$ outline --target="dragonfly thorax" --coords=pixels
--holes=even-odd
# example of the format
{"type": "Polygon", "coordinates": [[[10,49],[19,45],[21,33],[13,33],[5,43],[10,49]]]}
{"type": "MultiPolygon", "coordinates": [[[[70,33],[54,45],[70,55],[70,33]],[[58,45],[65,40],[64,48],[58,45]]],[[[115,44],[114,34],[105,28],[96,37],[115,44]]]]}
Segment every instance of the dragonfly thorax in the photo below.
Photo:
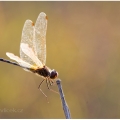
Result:
{"type": "Polygon", "coordinates": [[[42,76],[45,77],[50,77],[50,73],[46,66],[42,67],[44,68],[39,68],[35,70],[35,74],[36,72],[37,74],[42,76]]]}
{"type": "Polygon", "coordinates": [[[43,68],[39,68],[32,72],[39,74],[37,75],[40,75],[44,77],[50,77],[51,79],[55,79],[58,75],[57,71],[53,70],[55,69],[51,70],[51,73],[47,66],[43,66],[43,68]]]}

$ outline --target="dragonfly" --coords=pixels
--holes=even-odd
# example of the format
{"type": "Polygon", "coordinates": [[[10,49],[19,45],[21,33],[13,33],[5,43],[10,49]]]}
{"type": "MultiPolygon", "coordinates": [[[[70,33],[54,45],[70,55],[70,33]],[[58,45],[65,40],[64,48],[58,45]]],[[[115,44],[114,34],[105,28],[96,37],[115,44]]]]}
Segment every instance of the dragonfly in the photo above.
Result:
{"type": "Polygon", "coordinates": [[[49,90],[51,90],[55,92],[57,92],[49,88],[51,87],[49,86],[53,85],[55,78],[59,77],[58,76],[58,72],[55,70],[54,69],[52,70],[44,64],[46,64],[46,38],[47,24],[48,18],[44,12],[41,12],[38,16],[38,17],[35,24],[30,20],[26,20],[24,25],[23,27],[21,40],[20,45],[20,57],[17,56],[12,53],[6,52],[6,55],[11,59],[17,62],[13,62],[2,58],[0,58],[0,61],[4,62],[21,67],[26,71],[29,71],[38,75],[42,77],[43,79],[40,83],[38,88],[42,93],[46,97],[47,97],[41,89],[40,87],[45,80],[47,85],[47,86],[49,90]]]}

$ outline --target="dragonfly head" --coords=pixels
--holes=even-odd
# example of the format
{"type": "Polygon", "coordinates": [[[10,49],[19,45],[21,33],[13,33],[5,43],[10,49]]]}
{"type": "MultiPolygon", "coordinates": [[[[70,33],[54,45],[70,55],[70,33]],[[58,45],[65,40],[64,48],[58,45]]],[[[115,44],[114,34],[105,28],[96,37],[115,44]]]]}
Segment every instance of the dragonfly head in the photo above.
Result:
{"type": "Polygon", "coordinates": [[[55,79],[58,75],[58,72],[53,69],[51,72],[50,77],[51,79],[55,79]]]}

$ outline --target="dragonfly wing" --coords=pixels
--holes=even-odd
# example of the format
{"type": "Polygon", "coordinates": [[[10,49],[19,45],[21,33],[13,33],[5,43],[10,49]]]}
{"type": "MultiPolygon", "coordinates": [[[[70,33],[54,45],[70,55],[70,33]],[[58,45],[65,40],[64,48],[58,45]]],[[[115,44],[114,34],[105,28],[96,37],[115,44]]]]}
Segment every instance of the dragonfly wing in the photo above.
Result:
{"type": "MultiPolygon", "coordinates": [[[[20,45],[23,43],[28,44],[31,49],[33,49],[34,52],[33,43],[33,39],[34,39],[33,35],[34,31],[33,33],[34,29],[34,26],[32,21],[30,20],[26,20],[26,21],[23,28],[22,32],[21,43],[20,45]]],[[[31,64],[31,65],[35,64],[30,57],[27,56],[24,52],[24,50],[23,52],[20,46],[20,57],[23,61],[24,61],[31,64]]]]}
{"type": "Polygon", "coordinates": [[[38,17],[35,24],[35,32],[34,30],[35,34],[35,39],[33,40],[33,44],[35,52],[35,54],[39,59],[42,63],[44,66],[46,62],[46,38],[47,24],[47,17],[45,13],[41,12],[38,17]]]}
{"type": "MultiPolygon", "coordinates": [[[[7,52],[6,54],[10,59],[14,60],[19,63],[20,66],[24,68],[28,68],[29,69],[30,68],[34,68],[34,66],[33,66],[28,63],[24,61],[20,58],[17,56],[16,56],[12,53],[7,52]]],[[[27,69],[23,69],[25,70],[27,69]]]]}
{"type": "Polygon", "coordinates": [[[39,59],[37,57],[34,52],[28,45],[28,44],[21,43],[21,46],[20,47],[23,52],[34,62],[37,66],[42,67],[43,67],[43,65],[39,59]]]}

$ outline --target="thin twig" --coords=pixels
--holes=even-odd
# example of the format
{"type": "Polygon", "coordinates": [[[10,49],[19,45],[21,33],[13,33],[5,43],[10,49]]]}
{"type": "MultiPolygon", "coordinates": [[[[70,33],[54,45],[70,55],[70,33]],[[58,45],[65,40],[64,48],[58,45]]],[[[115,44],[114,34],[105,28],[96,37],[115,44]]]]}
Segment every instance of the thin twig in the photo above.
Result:
{"type": "Polygon", "coordinates": [[[69,108],[65,99],[65,97],[62,89],[61,80],[59,79],[57,80],[56,81],[57,85],[59,90],[60,96],[62,103],[62,105],[66,119],[71,119],[70,112],[69,108]]]}

